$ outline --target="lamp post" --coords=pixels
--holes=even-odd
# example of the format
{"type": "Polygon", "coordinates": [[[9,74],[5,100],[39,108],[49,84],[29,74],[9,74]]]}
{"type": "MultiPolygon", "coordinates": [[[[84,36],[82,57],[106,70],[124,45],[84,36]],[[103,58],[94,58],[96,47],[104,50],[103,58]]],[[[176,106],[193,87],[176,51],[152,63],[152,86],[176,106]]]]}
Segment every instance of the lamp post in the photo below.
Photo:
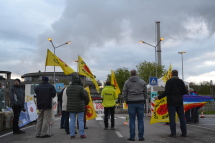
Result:
{"type": "Polygon", "coordinates": [[[142,43],[146,44],[155,48],[155,56],[156,70],[156,78],[157,76],[157,66],[156,53],[156,49],[157,45],[165,38],[161,38],[158,42],[156,46],[154,46],[143,41],[140,41],[140,43],[142,43]]]}
{"type": "Polygon", "coordinates": [[[77,76],[78,74],[78,60],[73,61],[76,62],[77,62],[77,76]]]}
{"type": "MultiPolygon", "coordinates": [[[[55,49],[64,45],[72,43],[70,41],[56,47],[54,45],[51,38],[49,38],[47,39],[51,42],[54,49],[54,56],[55,54],[55,49]]],[[[55,64],[54,66],[54,86],[55,84],[55,64]]]]}
{"type": "Polygon", "coordinates": [[[187,52],[182,51],[184,52],[179,52],[177,53],[181,54],[182,60],[182,78],[184,81],[183,68],[183,54],[187,52]]]}

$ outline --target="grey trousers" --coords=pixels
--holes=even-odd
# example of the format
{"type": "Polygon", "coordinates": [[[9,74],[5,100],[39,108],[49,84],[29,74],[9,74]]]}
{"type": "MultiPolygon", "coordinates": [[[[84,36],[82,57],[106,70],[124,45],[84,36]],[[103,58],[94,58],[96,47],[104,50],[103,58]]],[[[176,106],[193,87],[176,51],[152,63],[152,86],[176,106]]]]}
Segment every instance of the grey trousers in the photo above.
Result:
{"type": "Polygon", "coordinates": [[[53,109],[41,109],[40,108],[38,117],[37,121],[36,136],[45,136],[47,133],[48,127],[48,123],[50,119],[51,111],[53,109]]]}

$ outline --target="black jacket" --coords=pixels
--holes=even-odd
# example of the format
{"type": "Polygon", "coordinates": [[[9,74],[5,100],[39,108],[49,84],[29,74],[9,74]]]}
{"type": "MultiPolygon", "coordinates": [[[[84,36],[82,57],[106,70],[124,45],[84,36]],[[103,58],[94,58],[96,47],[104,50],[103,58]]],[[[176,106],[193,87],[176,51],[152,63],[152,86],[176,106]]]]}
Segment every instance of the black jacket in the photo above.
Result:
{"type": "Polygon", "coordinates": [[[162,94],[158,96],[158,99],[160,99],[166,96],[167,96],[167,105],[170,106],[183,106],[183,95],[187,94],[188,92],[183,81],[177,77],[174,76],[166,82],[165,90],[162,94]]]}
{"type": "Polygon", "coordinates": [[[51,84],[45,81],[45,82],[40,83],[36,88],[35,91],[37,98],[37,108],[40,109],[51,109],[52,107],[52,97],[53,99],[56,95],[56,92],[55,87],[51,84]]]}
{"type": "Polygon", "coordinates": [[[61,107],[62,107],[62,100],[63,92],[65,88],[58,94],[58,101],[61,107]]]}
{"type": "Polygon", "coordinates": [[[24,107],[24,98],[23,89],[18,85],[19,86],[13,85],[10,90],[10,96],[11,106],[19,106],[24,107]]]}
{"type": "Polygon", "coordinates": [[[75,113],[84,112],[85,110],[85,103],[84,103],[86,100],[86,95],[84,91],[84,88],[80,85],[78,84],[80,84],[79,77],[77,75],[73,75],[72,78],[72,84],[68,86],[66,91],[67,97],[67,112],[71,112],[75,113]]]}
{"type": "Polygon", "coordinates": [[[86,90],[84,90],[86,95],[85,105],[88,105],[89,103],[89,96],[86,90]]]}

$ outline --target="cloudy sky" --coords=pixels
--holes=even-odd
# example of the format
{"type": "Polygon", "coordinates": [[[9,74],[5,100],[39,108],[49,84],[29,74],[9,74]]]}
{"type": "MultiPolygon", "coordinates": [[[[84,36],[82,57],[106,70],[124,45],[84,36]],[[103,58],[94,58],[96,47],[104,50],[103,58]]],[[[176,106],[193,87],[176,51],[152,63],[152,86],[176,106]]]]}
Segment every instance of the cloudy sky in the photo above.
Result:
{"type": "MultiPolygon", "coordinates": [[[[161,44],[162,52],[162,63],[167,70],[171,62],[173,69],[178,69],[180,78],[182,73],[182,63],[181,56],[177,53],[185,50],[184,59],[184,77],[186,81],[195,82],[214,80],[215,72],[215,63],[214,59],[215,55],[215,17],[215,4],[214,0],[182,0],[178,1],[166,0],[163,1],[157,0],[150,1],[146,0],[108,0],[109,1],[100,0],[42,0],[32,1],[26,0],[0,0],[0,70],[12,72],[12,77],[19,77],[26,73],[36,72],[40,70],[44,71],[45,60],[48,48],[53,52],[53,47],[47,38],[51,37],[55,46],[60,45],[68,41],[72,43],[56,49],[56,55],[76,71],[78,67],[74,61],[80,55],[85,61],[91,70],[93,74],[95,74],[99,80],[106,80],[107,75],[113,70],[124,67],[131,69],[136,68],[136,65],[145,60],[150,62],[154,61],[154,48],[144,44],[139,43],[140,39],[155,46],[155,21],[160,21],[161,35],[164,39],[161,44]]],[[[53,71],[53,67],[47,67],[47,71],[53,71]]],[[[61,71],[60,66],[55,69],[61,71]]]]}

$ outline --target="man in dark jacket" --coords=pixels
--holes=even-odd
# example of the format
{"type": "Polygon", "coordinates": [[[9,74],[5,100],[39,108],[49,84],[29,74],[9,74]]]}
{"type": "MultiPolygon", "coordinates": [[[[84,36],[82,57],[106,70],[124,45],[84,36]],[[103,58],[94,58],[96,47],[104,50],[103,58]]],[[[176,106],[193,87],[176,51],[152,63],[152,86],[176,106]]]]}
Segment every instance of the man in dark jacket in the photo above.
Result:
{"type": "Polygon", "coordinates": [[[71,138],[75,138],[75,127],[76,115],[78,116],[79,126],[79,132],[81,136],[81,138],[86,138],[84,130],[84,117],[85,105],[84,101],[86,100],[86,95],[84,91],[84,89],[80,84],[79,86],[80,81],[79,80],[79,76],[75,75],[73,75],[72,78],[72,84],[68,86],[66,90],[67,98],[67,112],[70,112],[70,132],[71,138]]]}
{"type": "Polygon", "coordinates": [[[10,92],[10,98],[11,104],[13,111],[14,115],[13,120],[13,134],[21,134],[26,132],[21,130],[20,129],[18,125],[19,119],[19,118],[21,110],[25,111],[24,106],[24,97],[23,90],[20,86],[20,81],[19,79],[15,79],[14,81],[14,85],[11,87],[10,92]]]}
{"type": "Polygon", "coordinates": [[[182,134],[181,136],[183,137],[187,137],[187,131],[185,117],[183,102],[183,95],[187,94],[188,92],[183,81],[184,80],[179,79],[178,76],[178,72],[177,70],[173,70],[172,73],[172,78],[170,79],[166,82],[165,91],[160,95],[156,97],[155,96],[155,100],[160,99],[166,96],[167,96],[167,106],[169,114],[170,125],[171,135],[170,133],[169,137],[176,137],[176,129],[175,116],[175,112],[177,112],[180,121],[180,125],[182,134]]]}
{"type": "Polygon", "coordinates": [[[52,84],[48,83],[48,76],[47,78],[46,76],[42,78],[43,82],[38,85],[35,90],[35,91],[37,98],[37,107],[39,110],[39,115],[37,120],[36,137],[39,138],[39,137],[44,138],[50,137],[50,135],[47,135],[48,125],[48,121],[49,121],[52,108],[52,97],[53,99],[56,95],[56,91],[55,88],[52,84]]]}
{"type": "Polygon", "coordinates": [[[144,123],[143,119],[144,115],[144,104],[147,98],[147,89],[145,81],[141,80],[137,75],[137,74],[136,70],[131,70],[130,76],[131,76],[125,83],[124,85],[122,94],[124,97],[125,102],[128,104],[128,109],[130,124],[129,123],[130,133],[130,138],[126,139],[130,141],[135,141],[135,125],[136,115],[137,113],[138,124],[138,128],[139,132],[138,137],[139,135],[139,141],[143,141],[145,139],[143,138],[144,132],[144,123]]]}

